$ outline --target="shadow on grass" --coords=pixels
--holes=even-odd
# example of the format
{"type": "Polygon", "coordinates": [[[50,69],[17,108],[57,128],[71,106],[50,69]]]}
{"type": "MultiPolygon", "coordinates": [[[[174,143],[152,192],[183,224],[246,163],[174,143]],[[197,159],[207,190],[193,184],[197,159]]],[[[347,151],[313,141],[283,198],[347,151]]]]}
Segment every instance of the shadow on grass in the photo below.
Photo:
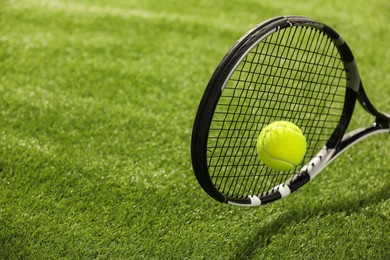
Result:
{"type": "Polygon", "coordinates": [[[368,196],[361,199],[351,198],[347,200],[338,201],[332,204],[325,205],[305,208],[302,210],[293,210],[284,214],[273,221],[270,225],[266,225],[257,232],[255,236],[248,240],[235,255],[235,259],[251,259],[256,256],[259,249],[258,247],[265,248],[272,242],[272,237],[282,232],[286,227],[300,222],[304,219],[306,220],[317,217],[341,212],[345,212],[346,215],[350,215],[353,213],[358,213],[367,206],[376,204],[379,201],[390,198],[390,184],[386,184],[385,186],[368,196]],[[258,241],[262,241],[261,245],[258,241]]]}

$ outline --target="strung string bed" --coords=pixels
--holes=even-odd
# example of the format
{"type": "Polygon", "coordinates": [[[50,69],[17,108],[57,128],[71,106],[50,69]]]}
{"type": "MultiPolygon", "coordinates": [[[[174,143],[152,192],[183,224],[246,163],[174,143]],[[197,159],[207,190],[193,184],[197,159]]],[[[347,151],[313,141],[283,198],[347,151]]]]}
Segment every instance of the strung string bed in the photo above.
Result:
{"type": "Polygon", "coordinates": [[[263,195],[275,186],[286,181],[299,171],[326,143],[340,119],[343,107],[347,82],[343,65],[336,47],[330,38],[319,30],[306,27],[294,26],[279,30],[261,41],[251,49],[241,61],[224,86],[210,126],[207,145],[208,170],[215,187],[225,195],[240,198],[245,198],[251,195],[263,195]],[[301,164],[289,171],[280,171],[272,170],[262,163],[258,156],[256,148],[257,139],[262,129],[269,124],[281,120],[290,121],[301,128],[307,140],[307,152],[301,164]]]}

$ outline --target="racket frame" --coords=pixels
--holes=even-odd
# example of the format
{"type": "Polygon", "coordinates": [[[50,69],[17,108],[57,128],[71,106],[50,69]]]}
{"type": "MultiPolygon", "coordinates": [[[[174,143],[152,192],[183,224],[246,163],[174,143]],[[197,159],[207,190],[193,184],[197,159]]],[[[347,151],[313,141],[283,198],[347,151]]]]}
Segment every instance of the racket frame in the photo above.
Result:
{"type": "Polygon", "coordinates": [[[260,24],[239,39],[229,52],[225,56],[211,78],[200,103],[194,123],[191,145],[191,153],[194,172],[199,183],[205,192],[219,202],[242,206],[256,206],[263,205],[287,196],[311,180],[328,165],[343,152],[357,142],[369,136],[380,133],[389,132],[389,117],[377,111],[367,97],[362,84],[354,57],[349,47],[342,37],[330,27],[307,17],[297,16],[282,16],[270,19],[260,24]],[[221,193],[214,185],[209,175],[207,161],[207,146],[208,132],[216,106],[224,88],[235,69],[246,55],[260,42],[271,34],[290,26],[309,26],[320,30],[331,38],[338,50],[344,65],[347,81],[346,91],[343,110],[339,123],[324,147],[296,174],[286,181],[260,195],[253,195],[243,199],[229,196],[221,193]],[[370,127],[358,129],[347,134],[345,132],[352,116],[356,100],[372,115],[376,117],[374,125],[370,127]]]}

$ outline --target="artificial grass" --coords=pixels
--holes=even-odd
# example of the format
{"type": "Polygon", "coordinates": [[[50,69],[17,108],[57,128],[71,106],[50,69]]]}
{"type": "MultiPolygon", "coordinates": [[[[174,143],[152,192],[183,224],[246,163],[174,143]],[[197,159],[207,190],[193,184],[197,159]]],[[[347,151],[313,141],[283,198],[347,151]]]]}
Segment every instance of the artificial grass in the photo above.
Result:
{"type": "MultiPolygon", "coordinates": [[[[369,96],[378,108],[390,112],[389,74],[389,53],[385,43],[390,40],[388,28],[390,5],[383,0],[360,6],[352,1],[274,1],[266,2],[230,1],[226,3],[214,1],[35,1],[1,1],[0,6],[0,232],[0,258],[9,259],[105,258],[166,259],[198,258],[209,259],[315,258],[342,259],[353,258],[386,259],[390,258],[390,196],[388,135],[375,136],[351,148],[308,185],[288,198],[263,207],[252,209],[237,208],[215,202],[201,190],[192,173],[189,151],[191,129],[198,103],[209,78],[223,55],[244,32],[258,23],[273,16],[287,14],[305,15],[326,22],[342,34],[354,52],[369,96]]],[[[351,128],[368,124],[373,120],[359,107],[351,123],[351,128]]]]}

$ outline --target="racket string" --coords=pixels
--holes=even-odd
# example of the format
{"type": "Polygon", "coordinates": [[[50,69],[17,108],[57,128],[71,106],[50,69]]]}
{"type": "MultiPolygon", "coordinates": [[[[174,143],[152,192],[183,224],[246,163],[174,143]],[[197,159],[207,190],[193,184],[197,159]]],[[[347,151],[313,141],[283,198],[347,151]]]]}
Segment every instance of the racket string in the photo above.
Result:
{"type": "MultiPolygon", "coordinates": [[[[232,174],[233,170],[237,171],[239,169],[242,173],[242,166],[238,167],[231,167],[226,170],[226,167],[221,168],[219,172],[227,171],[229,177],[226,181],[225,177],[220,179],[220,182],[225,184],[221,188],[224,192],[227,186],[229,190],[226,192],[229,193],[234,194],[234,190],[241,181],[236,180],[243,175],[232,174]]],[[[235,87],[233,89],[233,95],[238,94],[236,91],[239,90],[239,85],[243,82],[247,82],[248,77],[252,73],[245,73],[245,70],[240,69],[242,70],[238,70],[238,79],[235,83],[235,87]],[[241,79],[246,78],[243,80],[241,79]]],[[[240,122],[237,118],[241,118],[243,115],[237,112],[242,110],[242,106],[239,105],[234,108],[231,122],[233,122],[231,126],[236,125],[240,122]]],[[[238,153],[242,153],[242,150],[236,149],[231,151],[236,151],[229,156],[223,156],[223,163],[227,157],[227,159],[235,158],[235,164],[240,166],[240,161],[243,157],[242,155],[238,156],[238,153]]],[[[234,100],[238,104],[246,103],[245,102],[248,92],[244,90],[240,92],[238,96],[238,100],[231,99],[229,103],[229,107],[234,100]],[[244,99],[241,94],[243,92],[244,94],[244,99]]],[[[277,45],[269,46],[271,45],[262,45],[261,52],[262,52],[264,47],[266,52],[273,52],[277,45]]],[[[247,63],[248,59],[246,58],[243,62],[243,67],[249,66],[249,71],[253,71],[251,69],[254,63],[247,63]]],[[[237,129],[236,133],[239,135],[242,129],[237,129]]],[[[275,36],[277,37],[276,41],[279,41],[280,33],[275,36]]],[[[255,52],[258,52],[259,45],[257,44],[255,52]]],[[[233,145],[235,146],[239,140],[237,138],[233,145]]],[[[231,145],[230,141],[233,139],[227,138],[229,141],[229,145],[231,145]]],[[[228,127],[228,131],[229,133],[232,127],[228,127]]],[[[276,35],[272,34],[271,39],[276,35]]],[[[252,97],[256,92],[252,92],[252,97]]],[[[216,180],[219,180],[218,176],[216,176],[216,180]]],[[[257,93],[257,98],[260,98],[257,93]]],[[[223,143],[225,146],[226,142],[223,143]]],[[[260,68],[265,68],[264,66],[260,68]]]]}
{"type": "Polygon", "coordinates": [[[257,155],[256,146],[257,138],[262,128],[273,121],[282,120],[290,121],[301,127],[307,139],[308,146],[306,155],[303,163],[314,156],[326,141],[338,122],[344,102],[345,83],[344,68],[333,42],[325,35],[318,30],[310,28],[293,26],[282,30],[269,36],[254,47],[240,63],[224,87],[220,100],[216,108],[210,128],[208,140],[208,158],[209,172],[213,182],[220,191],[225,194],[238,197],[246,197],[250,195],[259,195],[290,178],[302,165],[291,171],[280,172],[270,169],[261,162],[257,155]]]}

